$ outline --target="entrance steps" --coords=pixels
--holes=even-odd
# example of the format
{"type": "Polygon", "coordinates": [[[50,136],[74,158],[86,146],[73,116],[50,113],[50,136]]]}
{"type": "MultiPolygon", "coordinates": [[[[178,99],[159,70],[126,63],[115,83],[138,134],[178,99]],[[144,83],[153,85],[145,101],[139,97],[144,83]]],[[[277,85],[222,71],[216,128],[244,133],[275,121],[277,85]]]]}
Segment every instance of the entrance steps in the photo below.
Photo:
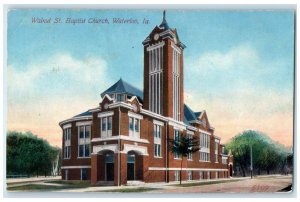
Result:
{"type": "Polygon", "coordinates": [[[97,185],[109,186],[113,186],[114,185],[114,181],[99,181],[98,180],[97,185]]]}
{"type": "Polygon", "coordinates": [[[145,182],[137,180],[133,180],[131,181],[127,181],[127,185],[130,186],[143,185],[145,184],[145,182]]]}

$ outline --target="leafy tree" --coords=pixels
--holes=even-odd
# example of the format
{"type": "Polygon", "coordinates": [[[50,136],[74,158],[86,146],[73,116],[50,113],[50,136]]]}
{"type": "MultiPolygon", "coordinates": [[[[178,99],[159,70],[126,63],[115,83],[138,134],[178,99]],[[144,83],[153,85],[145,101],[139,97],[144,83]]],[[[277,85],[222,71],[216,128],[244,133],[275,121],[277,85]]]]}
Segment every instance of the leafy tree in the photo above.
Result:
{"type": "Polygon", "coordinates": [[[260,132],[252,130],[247,130],[238,135],[231,139],[231,140],[226,146],[226,150],[231,151],[234,158],[235,166],[239,166],[242,172],[242,176],[246,176],[250,166],[250,148],[252,145],[253,159],[253,166],[257,173],[257,174],[261,174],[262,171],[265,171],[268,175],[271,171],[276,172],[282,172],[286,164],[286,159],[288,155],[288,150],[282,145],[276,142],[275,142],[266,135],[260,132]]]}
{"type": "Polygon", "coordinates": [[[169,139],[170,149],[173,154],[177,154],[181,156],[181,160],[180,179],[180,185],[182,181],[182,168],[183,158],[188,156],[190,152],[191,153],[196,153],[194,152],[199,151],[199,143],[197,138],[193,136],[191,137],[184,136],[180,136],[180,138],[178,141],[173,139],[169,139]]]}
{"type": "Polygon", "coordinates": [[[53,160],[56,158],[60,151],[60,149],[56,147],[52,147],[47,141],[37,137],[30,132],[25,132],[25,133],[13,131],[9,131],[7,134],[7,175],[16,175],[25,174],[29,176],[34,174],[38,175],[42,174],[46,176],[51,173],[52,165],[53,160]]]}

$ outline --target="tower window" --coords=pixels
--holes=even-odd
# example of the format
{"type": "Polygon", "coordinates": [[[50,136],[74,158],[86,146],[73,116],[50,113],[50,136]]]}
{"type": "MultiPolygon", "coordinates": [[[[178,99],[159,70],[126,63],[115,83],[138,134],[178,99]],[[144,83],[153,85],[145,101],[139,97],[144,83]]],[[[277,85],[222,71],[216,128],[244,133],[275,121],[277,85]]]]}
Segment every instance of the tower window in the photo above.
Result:
{"type": "Polygon", "coordinates": [[[172,45],[173,49],[172,54],[172,72],[173,90],[173,118],[176,120],[180,120],[180,52],[176,49],[179,49],[174,45],[172,45]]]}
{"type": "Polygon", "coordinates": [[[162,113],[162,109],[163,81],[163,47],[165,43],[163,42],[162,42],[155,45],[149,49],[148,48],[149,62],[149,110],[156,113],[160,114],[162,113]]]}

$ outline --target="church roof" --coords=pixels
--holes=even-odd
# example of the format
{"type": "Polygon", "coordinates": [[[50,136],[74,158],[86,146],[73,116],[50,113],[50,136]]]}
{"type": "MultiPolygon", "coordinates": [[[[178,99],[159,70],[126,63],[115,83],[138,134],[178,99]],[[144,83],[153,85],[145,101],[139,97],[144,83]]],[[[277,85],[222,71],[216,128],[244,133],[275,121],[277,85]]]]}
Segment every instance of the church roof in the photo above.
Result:
{"type": "Polygon", "coordinates": [[[167,30],[170,29],[170,28],[166,20],[165,13],[166,15],[165,9],[163,12],[163,19],[160,25],[159,26],[160,30],[161,29],[167,30]]]}
{"type": "Polygon", "coordinates": [[[180,41],[177,31],[174,29],[170,28],[167,22],[166,17],[166,12],[164,9],[163,13],[163,17],[162,21],[160,25],[155,27],[143,42],[144,46],[150,39],[150,37],[153,32],[157,32],[158,31],[160,33],[164,33],[164,35],[169,36],[172,38],[177,38],[177,43],[175,43],[183,49],[187,47],[180,41]]]}
{"type": "Polygon", "coordinates": [[[194,113],[196,117],[198,117],[203,113],[201,112],[196,112],[194,113]]]}
{"type": "Polygon", "coordinates": [[[92,111],[91,113],[88,109],[88,111],[81,113],[73,117],[73,118],[77,117],[86,116],[92,115],[92,111]]]}
{"type": "MultiPolygon", "coordinates": [[[[143,91],[142,91],[121,79],[118,81],[100,95],[104,98],[105,94],[116,93],[124,93],[129,94],[133,96],[137,96],[142,102],[143,98],[143,91]]],[[[193,120],[197,120],[197,117],[203,112],[194,112],[188,105],[184,104],[184,123],[188,125],[190,125],[189,122],[193,120]]],[[[92,111],[91,113],[90,110],[88,110],[73,117],[76,117],[92,115],[92,111]]]]}
{"type": "Polygon", "coordinates": [[[185,104],[184,105],[184,117],[186,120],[187,121],[197,120],[197,118],[194,111],[188,106],[185,104]]]}
{"type": "Polygon", "coordinates": [[[119,93],[122,94],[128,94],[132,96],[136,96],[141,100],[143,100],[143,91],[142,91],[139,89],[126,82],[121,79],[118,81],[109,88],[102,93],[101,92],[101,97],[104,97],[105,94],[119,93]]]}
{"type": "MultiPolygon", "coordinates": [[[[197,116],[194,114],[200,113],[202,112],[196,112],[196,113],[190,108],[185,104],[184,105],[184,123],[190,126],[189,121],[196,120],[197,120],[197,116]]],[[[88,110],[89,111],[86,111],[75,116],[73,118],[77,117],[86,116],[92,115],[92,112],[88,110]]]]}

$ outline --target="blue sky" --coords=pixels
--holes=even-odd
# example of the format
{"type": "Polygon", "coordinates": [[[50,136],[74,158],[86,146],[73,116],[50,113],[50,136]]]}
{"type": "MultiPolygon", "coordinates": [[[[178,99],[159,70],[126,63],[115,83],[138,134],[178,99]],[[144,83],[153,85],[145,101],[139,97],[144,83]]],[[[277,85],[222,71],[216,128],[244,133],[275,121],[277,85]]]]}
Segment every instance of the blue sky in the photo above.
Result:
{"type": "MultiPolygon", "coordinates": [[[[142,42],[156,25],[160,24],[162,17],[162,10],[13,10],[8,13],[8,67],[7,71],[8,83],[8,129],[31,130],[55,144],[60,144],[60,131],[58,122],[95,106],[100,102],[100,93],[115,82],[121,77],[141,89],[143,88],[143,49],[142,42]],[[111,24],[32,24],[32,17],[54,18],[59,17],[63,20],[67,18],[108,18],[111,24]],[[113,24],[111,19],[116,17],[138,19],[139,24],[113,24]],[[142,24],[144,18],[150,20],[149,24],[142,24]]],[[[276,140],[288,145],[292,144],[292,118],[294,39],[294,13],[290,11],[221,11],[167,10],[167,20],[170,27],[177,29],[180,39],[187,47],[184,51],[185,100],[195,111],[206,110],[210,120],[218,135],[226,141],[244,129],[256,129],[266,133],[276,140]]]]}

